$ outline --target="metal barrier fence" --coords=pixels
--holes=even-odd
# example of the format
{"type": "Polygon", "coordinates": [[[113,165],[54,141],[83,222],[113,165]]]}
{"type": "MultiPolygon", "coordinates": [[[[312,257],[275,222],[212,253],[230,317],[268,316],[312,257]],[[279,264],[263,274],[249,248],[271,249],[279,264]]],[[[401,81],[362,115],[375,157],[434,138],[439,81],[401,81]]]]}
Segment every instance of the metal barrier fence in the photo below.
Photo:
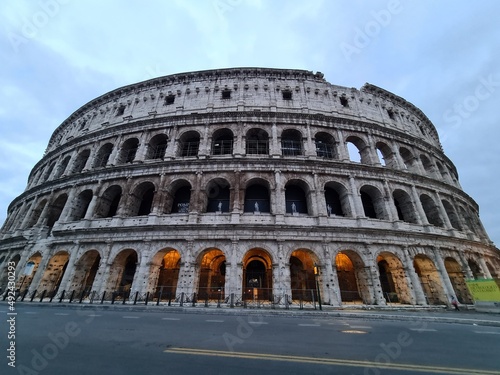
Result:
{"type": "MultiPolygon", "coordinates": [[[[153,292],[141,293],[120,289],[98,293],[92,290],[52,290],[18,291],[16,295],[16,301],[21,302],[68,303],[104,304],[147,305],[189,307],[211,307],[284,309],[323,309],[317,290],[311,289],[291,290],[291,294],[273,294],[272,289],[260,288],[250,288],[238,293],[227,292],[222,289],[212,288],[200,288],[194,293],[177,292],[175,287],[158,287],[153,292]]],[[[6,300],[8,293],[5,293],[2,298],[6,300]]]]}

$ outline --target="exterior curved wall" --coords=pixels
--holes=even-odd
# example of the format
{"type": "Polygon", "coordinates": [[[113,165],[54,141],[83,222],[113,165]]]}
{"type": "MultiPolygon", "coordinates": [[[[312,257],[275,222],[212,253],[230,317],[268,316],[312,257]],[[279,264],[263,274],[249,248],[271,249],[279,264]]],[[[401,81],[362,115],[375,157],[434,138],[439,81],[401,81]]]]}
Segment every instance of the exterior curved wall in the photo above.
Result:
{"type": "MultiPolygon", "coordinates": [[[[500,277],[500,257],[480,223],[477,204],[460,187],[456,168],[443,152],[434,126],[419,109],[394,94],[367,83],[359,90],[329,84],[320,73],[297,70],[238,68],[177,74],[131,85],[112,91],[82,106],[54,131],[44,156],[31,171],[25,192],[12,202],[1,232],[0,263],[3,271],[12,260],[17,264],[19,290],[55,292],[86,289],[101,293],[119,290],[158,293],[159,288],[178,294],[208,293],[212,290],[243,297],[251,289],[253,299],[295,300],[318,283],[323,302],[336,306],[352,302],[383,305],[393,301],[410,304],[446,304],[454,294],[464,303],[470,302],[464,279],[500,277]],[[23,274],[29,263],[31,274],[23,274]]],[[[0,287],[5,288],[7,271],[0,275],[0,287]]]]}

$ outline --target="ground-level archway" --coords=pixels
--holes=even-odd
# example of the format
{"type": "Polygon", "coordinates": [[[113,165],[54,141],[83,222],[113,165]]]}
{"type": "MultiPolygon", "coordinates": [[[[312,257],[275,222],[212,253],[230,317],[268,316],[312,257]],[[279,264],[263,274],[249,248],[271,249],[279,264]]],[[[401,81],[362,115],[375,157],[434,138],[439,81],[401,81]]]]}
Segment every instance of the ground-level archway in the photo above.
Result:
{"type": "MultiPolygon", "coordinates": [[[[8,263],[4,256],[2,258],[5,263],[3,263],[2,272],[0,275],[1,275],[0,282],[0,292],[2,292],[3,293],[6,289],[7,290],[8,285],[9,269],[9,265],[12,265],[13,262],[16,268],[20,260],[20,255],[18,254],[9,259],[8,263]]],[[[21,274],[25,270],[20,270],[21,274]]],[[[19,282],[19,277],[17,278],[18,282],[19,282]]],[[[2,263],[3,262],[0,262],[1,265],[2,263]]]]}
{"type": "Polygon", "coordinates": [[[96,250],[89,250],[82,255],[75,265],[75,270],[71,284],[69,290],[72,291],[76,291],[79,296],[82,292],[88,294],[92,289],[95,278],[100,264],[101,258],[100,253],[96,250]]]}
{"type": "Polygon", "coordinates": [[[381,252],[376,260],[378,266],[380,283],[384,297],[388,303],[397,302],[407,304],[412,304],[412,297],[402,262],[396,255],[390,252],[381,252]]]}
{"type": "Polygon", "coordinates": [[[339,285],[340,295],[342,302],[353,302],[370,304],[372,300],[369,289],[369,277],[364,263],[359,254],[352,250],[344,250],[339,252],[335,258],[335,266],[337,269],[337,276],[339,285]]]}
{"type": "Polygon", "coordinates": [[[54,296],[57,292],[67,267],[69,258],[69,253],[65,251],[60,251],[50,258],[49,262],[45,270],[38,286],[38,290],[43,291],[47,291],[50,295],[54,296]]]}
{"type": "Polygon", "coordinates": [[[459,263],[455,259],[451,257],[447,257],[444,261],[445,267],[456,297],[460,303],[467,304],[473,303],[470,294],[466,285],[465,280],[464,273],[459,263]]]}
{"type": "Polygon", "coordinates": [[[268,252],[259,248],[248,250],[243,259],[243,299],[248,300],[272,300],[272,258],[268,252]]]}
{"type": "Polygon", "coordinates": [[[197,291],[198,299],[219,299],[224,297],[225,280],[226,270],[226,258],[223,252],[219,249],[215,248],[211,248],[202,252],[198,258],[199,276],[198,287],[197,291]]]}
{"type": "Polygon", "coordinates": [[[159,251],[153,258],[151,265],[148,290],[153,291],[155,298],[175,299],[181,264],[181,258],[180,254],[176,249],[170,248],[166,248],[159,251]]]}
{"type": "Polygon", "coordinates": [[[132,285],[138,262],[138,256],[136,251],[132,249],[124,249],[116,256],[109,270],[109,277],[106,286],[106,290],[124,298],[128,298],[132,285]]]}
{"type": "Polygon", "coordinates": [[[307,301],[318,300],[316,282],[315,267],[318,267],[319,261],[316,255],[311,250],[305,249],[299,249],[294,251],[293,251],[290,257],[290,276],[292,300],[300,300],[307,301]]]}
{"type": "Polygon", "coordinates": [[[427,256],[423,254],[419,254],[415,256],[413,264],[416,272],[419,277],[426,299],[428,304],[447,304],[447,299],[441,281],[440,275],[435,266],[433,261],[427,256]]]}

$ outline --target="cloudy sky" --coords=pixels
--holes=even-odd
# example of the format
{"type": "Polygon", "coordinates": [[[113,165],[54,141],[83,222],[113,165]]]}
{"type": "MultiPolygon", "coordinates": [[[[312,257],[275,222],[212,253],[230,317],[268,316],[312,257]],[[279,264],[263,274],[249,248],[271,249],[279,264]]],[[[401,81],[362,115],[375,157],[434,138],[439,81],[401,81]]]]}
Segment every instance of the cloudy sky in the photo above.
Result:
{"type": "Polygon", "coordinates": [[[41,158],[53,130],[74,111],[90,100],[115,88],[158,76],[187,71],[240,66],[251,66],[304,69],[323,72],[330,83],[359,88],[367,81],[401,96],[421,109],[437,127],[445,151],[457,167],[463,189],[478,202],[482,221],[495,244],[500,245],[499,211],[500,165],[500,111],[500,44],[500,1],[391,0],[375,1],[297,0],[180,0],[143,2],[119,0],[2,0],[0,6],[0,220],[4,222],[9,202],[24,190],[30,170],[41,158]]]}

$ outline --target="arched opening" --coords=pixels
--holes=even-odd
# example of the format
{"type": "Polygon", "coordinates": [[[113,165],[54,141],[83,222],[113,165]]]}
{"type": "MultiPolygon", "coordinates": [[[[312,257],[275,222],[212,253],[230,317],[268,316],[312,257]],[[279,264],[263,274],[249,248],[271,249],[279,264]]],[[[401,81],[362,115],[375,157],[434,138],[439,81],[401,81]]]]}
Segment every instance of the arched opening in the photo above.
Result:
{"type": "Polygon", "coordinates": [[[31,212],[31,215],[29,220],[26,226],[28,228],[32,227],[37,224],[42,213],[47,203],[47,199],[42,199],[38,204],[35,209],[31,212]]]}
{"type": "Polygon", "coordinates": [[[129,210],[130,216],[142,216],[149,215],[151,212],[154,197],[155,193],[155,187],[153,183],[149,182],[143,182],[137,186],[132,194],[129,204],[129,210]]]}
{"type": "Polygon", "coordinates": [[[175,299],[181,263],[181,258],[180,253],[176,250],[169,247],[158,252],[152,259],[149,280],[149,284],[153,286],[150,290],[154,288],[154,294],[155,298],[166,299],[170,300],[175,299]]]}
{"type": "Polygon", "coordinates": [[[124,249],[115,258],[109,269],[109,278],[106,286],[106,290],[113,293],[116,297],[123,298],[127,298],[129,297],[137,266],[138,260],[138,256],[135,250],[131,249],[124,249]]]}
{"type": "Polygon", "coordinates": [[[173,198],[172,204],[171,213],[189,213],[190,206],[191,192],[191,185],[186,182],[189,185],[183,185],[176,189],[173,198]]]}
{"type": "Polygon", "coordinates": [[[42,259],[41,253],[37,252],[30,257],[21,271],[22,273],[22,277],[18,278],[18,288],[22,294],[24,291],[29,289],[32,283],[34,275],[37,271],[42,259]]]}
{"type": "Polygon", "coordinates": [[[384,166],[396,169],[397,165],[395,158],[394,153],[390,147],[386,144],[382,142],[377,142],[376,144],[376,148],[379,159],[381,165],[384,166]]]}
{"type": "Polygon", "coordinates": [[[71,281],[70,291],[76,291],[79,297],[83,292],[84,296],[89,295],[92,289],[95,278],[100,264],[101,258],[100,253],[96,250],[90,250],[85,252],[75,265],[75,271],[72,282],[71,281]]]}
{"type": "Polygon", "coordinates": [[[256,128],[251,128],[246,134],[246,155],[254,155],[258,154],[265,155],[269,153],[269,137],[267,132],[262,129],[256,128]]]}
{"type": "Polygon", "coordinates": [[[107,143],[100,147],[100,148],[97,153],[95,158],[93,168],[98,168],[105,167],[108,163],[111,154],[113,150],[113,144],[111,143],[107,143]]]}
{"type": "Polygon", "coordinates": [[[430,159],[426,156],[422,154],[421,153],[420,158],[421,162],[426,173],[431,176],[435,176],[436,172],[435,168],[430,159]]]}
{"type": "Polygon", "coordinates": [[[167,146],[168,142],[168,137],[164,134],[159,134],[152,137],[148,145],[147,153],[146,158],[149,159],[162,160],[164,159],[167,146]]]}
{"type": "Polygon", "coordinates": [[[121,197],[122,193],[121,187],[117,185],[114,185],[107,188],[100,198],[99,205],[94,216],[102,218],[107,218],[115,216],[117,212],[121,197]]]}
{"type": "Polygon", "coordinates": [[[302,138],[302,134],[298,130],[292,129],[287,129],[282,132],[281,139],[281,148],[283,156],[293,156],[302,155],[303,153],[302,138]]]}
{"type": "Polygon", "coordinates": [[[312,251],[304,249],[299,249],[294,251],[293,251],[290,257],[290,274],[291,286],[292,300],[311,301],[318,301],[318,297],[316,285],[316,276],[314,270],[319,264],[318,258],[316,256],[312,251]]]}
{"type": "Polygon", "coordinates": [[[38,287],[38,290],[45,290],[49,293],[48,295],[52,296],[56,295],[65,272],[68,262],[69,258],[69,254],[65,251],[60,251],[53,256],[49,261],[47,267],[44,272],[38,287]]]}
{"type": "Polygon", "coordinates": [[[198,299],[211,299],[216,300],[220,298],[224,298],[225,279],[226,271],[226,258],[224,254],[221,250],[213,248],[204,251],[198,258],[199,271],[198,294],[198,299]]]}
{"type": "Polygon", "coordinates": [[[195,131],[189,131],[181,135],[179,139],[179,156],[184,157],[197,156],[199,151],[200,139],[200,134],[195,131]]]}
{"type": "Polygon", "coordinates": [[[260,180],[256,180],[258,181],[253,181],[247,186],[245,191],[244,206],[244,212],[265,213],[270,213],[270,196],[269,191],[267,186],[267,182],[260,180]]]}
{"type": "Polygon", "coordinates": [[[62,212],[67,201],[68,196],[66,194],[62,194],[58,196],[58,197],[51,205],[48,212],[47,219],[47,226],[51,229],[54,225],[59,219],[62,212]]]}
{"type": "Polygon", "coordinates": [[[82,172],[85,166],[90,155],[90,150],[86,149],[86,150],[81,151],[77,156],[73,165],[72,174],[73,172],[73,174],[82,172]]]}
{"type": "Polygon", "coordinates": [[[444,227],[444,223],[439,212],[439,208],[438,207],[432,198],[425,194],[420,195],[420,200],[425,213],[427,219],[430,224],[440,227],[444,227]]]}
{"type": "Polygon", "coordinates": [[[272,300],[272,260],[268,252],[262,249],[256,248],[248,251],[243,258],[243,298],[246,300],[272,300]]]}
{"type": "Polygon", "coordinates": [[[453,228],[458,230],[462,230],[458,216],[455,209],[451,203],[450,203],[446,200],[442,200],[442,203],[449,220],[453,228]]]}
{"type": "Polygon", "coordinates": [[[379,278],[382,291],[387,302],[392,303],[397,302],[405,304],[411,304],[412,302],[411,292],[406,279],[404,267],[400,259],[392,253],[388,252],[382,252],[376,259],[379,271],[379,278]]]}
{"type": "Polygon", "coordinates": [[[397,211],[398,215],[398,219],[405,222],[417,224],[418,220],[417,213],[415,209],[412,201],[409,194],[403,190],[397,188],[393,193],[393,201],[397,211]]]}
{"type": "Polygon", "coordinates": [[[482,271],[478,264],[474,260],[470,259],[468,261],[468,265],[473,275],[473,277],[475,280],[482,279],[484,276],[482,271]]]}
{"type": "Polygon", "coordinates": [[[291,181],[286,184],[285,189],[285,195],[286,213],[293,214],[308,214],[308,202],[306,192],[304,189],[307,185],[301,181],[291,181]]]}
{"type": "Polygon", "coordinates": [[[438,168],[440,176],[446,182],[448,181],[447,177],[447,172],[443,165],[438,161],[436,161],[436,165],[438,168]]]}
{"type": "Polygon", "coordinates": [[[136,138],[130,138],[123,142],[123,143],[121,147],[118,161],[117,165],[118,164],[132,163],[135,160],[136,154],[138,150],[139,144],[139,140],[136,138]]]}
{"type": "Polygon", "coordinates": [[[414,259],[413,266],[414,264],[415,271],[419,277],[421,284],[423,290],[428,304],[432,305],[435,304],[446,304],[447,300],[441,281],[440,276],[432,260],[424,254],[418,254],[414,259]]]}
{"type": "Polygon", "coordinates": [[[329,216],[346,216],[346,211],[344,208],[349,206],[347,194],[344,187],[339,184],[332,183],[328,183],[325,188],[325,197],[326,209],[329,216]]]}
{"type": "Polygon", "coordinates": [[[337,158],[337,153],[335,147],[335,140],[333,136],[327,133],[323,132],[318,132],[315,137],[316,153],[318,157],[328,159],[332,159],[337,158]]]}
{"type": "Polygon", "coordinates": [[[404,164],[405,168],[409,171],[413,172],[417,172],[417,164],[416,159],[412,153],[411,152],[411,151],[404,147],[400,147],[400,154],[404,164]]]}
{"type": "Polygon", "coordinates": [[[229,212],[231,208],[230,205],[230,186],[226,179],[218,178],[210,181],[207,185],[206,193],[207,197],[207,205],[206,212],[229,212]]]}
{"type": "Polygon", "coordinates": [[[464,273],[461,268],[460,264],[454,259],[450,257],[446,257],[444,261],[445,267],[449,278],[454,290],[455,295],[457,299],[460,303],[467,304],[473,303],[465,281],[464,273]]]}
{"type": "Polygon", "coordinates": [[[493,279],[494,278],[500,278],[499,271],[493,266],[488,262],[487,263],[487,267],[493,279]]]}
{"type": "Polygon", "coordinates": [[[376,188],[372,186],[368,185],[363,185],[360,190],[361,198],[364,211],[364,215],[369,218],[382,219],[388,219],[386,211],[383,197],[380,191],[376,188]]]}
{"type": "Polygon", "coordinates": [[[213,133],[212,142],[212,155],[229,155],[233,153],[233,132],[229,129],[220,129],[213,133]]]}
{"type": "Polygon", "coordinates": [[[365,164],[371,164],[371,159],[369,151],[369,148],[364,140],[358,137],[354,136],[350,136],[346,138],[346,145],[349,156],[350,161],[365,164]]]}
{"type": "Polygon", "coordinates": [[[44,174],[43,181],[47,181],[49,178],[51,174],[54,169],[55,165],[55,162],[52,162],[49,167],[45,170],[44,174]]]}
{"type": "Polygon", "coordinates": [[[459,208],[460,214],[467,227],[472,233],[476,233],[473,221],[471,218],[471,215],[461,206],[459,206],[459,208]]]}
{"type": "Polygon", "coordinates": [[[73,205],[70,216],[70,221],[75,221],[80,220],[84,218],[86,214],[91,201],[93,197],[93,191],[88,189],[81,192],[76,198],[73,202],[73,205]]]}
{"type": "Polygon", "coordinates": [[[65,172],[70,160],[70,156],[66,156],[59,165],[58,165],[54,174],[54,179],[58,178],[64,174],[64,172],[65,172]]]}
{"type": "Polygon", "coordinates": [[[356,252],[349,250],[338,253],[335,259],[335,263],[341,297],[341,302],[367,303],[368,305],[371,301],[369,294],[368,286],[370,282],[365,266],[360,256],[356,252]]]}

